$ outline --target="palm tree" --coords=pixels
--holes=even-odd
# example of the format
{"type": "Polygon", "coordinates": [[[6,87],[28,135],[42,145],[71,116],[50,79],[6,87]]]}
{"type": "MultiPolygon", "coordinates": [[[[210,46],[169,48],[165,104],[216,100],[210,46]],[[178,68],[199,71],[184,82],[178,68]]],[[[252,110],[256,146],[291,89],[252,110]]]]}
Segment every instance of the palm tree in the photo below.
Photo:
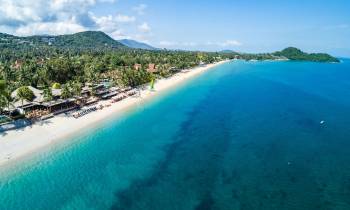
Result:
{"type": "Polygon", "coordinates": [[[89,64],[85,66],[84,69],[84,74],[85,78],[87,81],[92,83],[96,81],[97,77],[96,76],[96,68],[93,64],[89,64]]]}
{"type": "Polygon", "coordinates": [[[77,81],[78,82],[74,82],[72,85],[72,91],[75,96],[81,96],[82,86],[82,84],[81,83],[77,81]]]}
{"type": "Polygon", "coordinates": [[[24,100],[31,101],[33,100],[35,96],[32,90],[30,89],[26,86],[21,86],[23,87],[18,88],[17,93],[17,98],[21,100],[22,105],[23,107],[23,104],[24,100]]]}
{"type": "Polygon", "coordinates": [[[4,97],[5,96],[7,103],[7,110],[10,111],[10,106],[13,106],[13,100],[11,96],[11,92],[7,89],[5,91],[4,97]]]}
{"type": "Polygon", "coordinates": [[[37,75],[38,81],[38,85],[40,85],[45,86],[49,84],[48,80],[49,82],[48,73],[47,75],[48,70],[47,66],[40,66],[37,71],[36,73],[37,75]]]}
{"type": "Polygon", "coordinates": [[[67,99],[71,97],[72,95],[71,91],[68,84],[64,85],[62,90],[61,97],[63,99],[67,99]]]}
{"type": "MultiPolygon", "coordinates": [[[[52,91],[50,87],[46,87],[43,92],[44,100],[44,101],[49,102],[50,106],[53,99],[53,96],[52,91]]],[[[51,109],[51,105],[49,111],[51,112],[52,110],[51,109]]]]}
{"type": "Polygon", "coordinates": [[[8,102],[7,98],[3,95],[0,95],[0,114],[4,109],[4,108],[8,106],[8,102]]]}
{"type": "Polygon", "coordinates": [[[43,92],[44,98],[44,99],[46,102],[51,101],[53,100],[53,96],[52,91],[49,87],[46,87],[43,92]]]}
{"type": "Polygon", "coordinates": [[[0,94],[4,92],[6,88],[6,82],[4,80],[0,80],[0,94]]]}
{"type": "Polygon", "coordinates": [[[4,80],[0,80],[0,111],[3,111],[4,108],[8,106],[9,102],[9,98],[7,93],[7,89],[6,82],[4,80]]]}

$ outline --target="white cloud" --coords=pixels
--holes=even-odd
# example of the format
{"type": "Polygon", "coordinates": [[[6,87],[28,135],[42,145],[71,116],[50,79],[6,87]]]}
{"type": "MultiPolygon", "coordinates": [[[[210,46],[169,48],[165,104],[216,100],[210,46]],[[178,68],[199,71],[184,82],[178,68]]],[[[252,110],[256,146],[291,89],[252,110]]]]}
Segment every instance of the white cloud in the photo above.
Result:
{"type": "Polygon", "coordinates": [[[67,21],[65,22],[58,22],[38,23],[32,23],[22,27],[20,27],[14,32],[18,35],[23,36],[37,34],[54,34],[52,35],[64,34],[80,32],[87,30],[86,28],[72,21],[67,21]]]}
{"type": "Polygon", "coordinates": [[[52,0],[50,4],[50,1],[45,1],[50,5],[50,9],[58,11],[77,11],[86,10],[88,7],[96,4],[96,1],[94,0],[52,0]]]}
{"type": "Polygon", "coordinates": [[[128,23],[133,22],[137,19],[133,16],[130,16],[118,14],[115,18],[116,20],[116,22],[123,23],[128,23]]]}
{"type": "Polygon", "coordinates": [[[224,47],[235,47],[240,46],[243,44],[236,40],[227,40],[223,42],[221,42],[215,43],[218,45],[224,47]]]}
{"type": "Polygon", "coordinates": [[[135,22],[136,18],[132,16],[128,16],[119,14],[115,16],[111,15],[103,16],[96,16],[92,13],[90,13],[90,15],[92,19],[96,24],[95,29],[98,30],[103,31],[107,33],[116,34],[121,29],[120,24],[125,23],[131,23],[135,22]]]}
{"type": "Polygon", "coordinates": [[[145,10],[146,10],[148,6],[145,4],[140,4],[132,8],[135,12],[137,12],[138,15],[143,15],[145,14],[145,10]]]}
{"type": "Polygon", "coordinates": [[[91,17],[96,24],[97,26],[97,30],[99,30],[103,31],[107,33],[111,33],[118,29],[118,23],[115,19],[115,17],[111,15],[103,16],[99,17],[94,15],[95,14],[90,13],[91,17]]]}
{"type": "Polygon", "coordinates": [[[111,37],[117,40],[124,39],[132,39],[132,37],[128,35],[127,35],[123,32],[124,31],[120,29],[118,30],[113,31],[115,32],[110,33],[111,37]]]}
{"type": "Polygon", "coordinates": [[[0,27],[4,32],[22,36],[38,34],[65,34],[78,32],[86,30],[101,30],[110,34],[117,34],[121,32],[120,24],[131,24],[137,21],[135,17],[121,14],[98,16],[90,11],[93,7],[100,3],[113,3],[117,0],[0,0],[0,27]]]}
{"type": "Polygon", "coordinates": [[[42,6],[41,5],[40,3],[44,3],[46,7],[47,6],[44,1],[37,1],[39,2],[31,1],[18,1],[4,0],[0,0],[0,6],[1,4],[0,11],[0,21],[1,25],[16,25],[24,23],[29,22],[41,21],[47,14],[41,10],[40,10],[42,6]]]}
{"type": "Polygon", "coordinates": [[[139,30],[144,33],[148,33],[152,30],[151,29],[148,23],[145,22],[140,25],[138,27],[139,30]]]}

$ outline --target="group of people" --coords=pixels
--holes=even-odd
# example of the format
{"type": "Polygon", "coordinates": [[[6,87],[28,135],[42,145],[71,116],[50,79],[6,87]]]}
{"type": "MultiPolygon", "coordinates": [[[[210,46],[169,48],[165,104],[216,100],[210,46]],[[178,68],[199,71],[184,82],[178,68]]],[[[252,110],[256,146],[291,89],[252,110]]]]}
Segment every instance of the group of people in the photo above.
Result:
{"type": "Polygon", "coordinates": [[[48,110],[33,110],[33,111],[26,113],[26,118],[31,119],[38,119],[42,117],[50,114],[50,111],[48,110]]]}

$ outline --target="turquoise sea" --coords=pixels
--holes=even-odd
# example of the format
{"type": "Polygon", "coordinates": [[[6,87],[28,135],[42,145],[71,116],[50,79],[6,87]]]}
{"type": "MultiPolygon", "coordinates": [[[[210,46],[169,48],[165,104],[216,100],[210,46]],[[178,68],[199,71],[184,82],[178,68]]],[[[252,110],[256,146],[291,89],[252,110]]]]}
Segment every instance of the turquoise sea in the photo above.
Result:
{"type": "Polygon", "coordinates": [[[37,153],[32,157],[0,170],[0,210],[99,209],[180,210],[184,209],[265,210],[301,209],[306,210],[350,210],[350,60],[345,59],[339,64],[326,64],[306,62],[252,62],[236,61],[219,66],[151,101],[142,103],[125,115],[115,117],[68,140],[37,153]]]}

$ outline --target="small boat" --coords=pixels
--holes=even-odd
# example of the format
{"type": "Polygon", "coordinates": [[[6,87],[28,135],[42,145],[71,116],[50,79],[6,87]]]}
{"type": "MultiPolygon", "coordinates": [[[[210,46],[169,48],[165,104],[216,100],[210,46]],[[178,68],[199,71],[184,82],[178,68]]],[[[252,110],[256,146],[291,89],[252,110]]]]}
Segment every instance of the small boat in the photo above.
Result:
{"type": "Polygon", "coordinates": [[[320,123],[321,125],[325,123],[326,122],[322,120],[321,122],[320,120],[320,123]]]}

